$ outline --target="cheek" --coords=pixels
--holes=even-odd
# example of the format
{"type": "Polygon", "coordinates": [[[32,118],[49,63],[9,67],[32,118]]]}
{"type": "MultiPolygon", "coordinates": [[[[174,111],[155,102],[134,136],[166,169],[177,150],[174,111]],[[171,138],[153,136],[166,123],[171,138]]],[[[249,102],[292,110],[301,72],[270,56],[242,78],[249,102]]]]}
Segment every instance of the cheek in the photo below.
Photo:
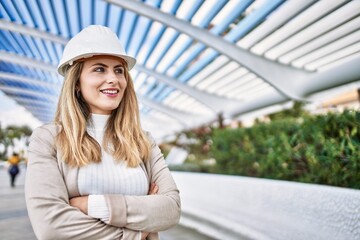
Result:
{"type": "Polygon", "coordinates": [[[83,91],[86,90],[87,87],[85,86],[87,85],[85,80],[84,77],[85,76],[80,75],[80,76],[79,80],[77,84],[80,89],[81,92],[85,92],[83,91]]]}
{"type": "Polygon", "coordinates": [[[79,84],[80,82],[80,87],[82,91],[87,91],[95,89],[99,87],[100,83],[97,83],[99,82],[95,80],[97,79],[88,78],[87,77],[85,81],[85,79],[80,79],[79,84]]]}
{"type": "Polygon", "coordinates": [[[122,89],[125,89],[127,86],[127,82],[125,78],[121,80],[120,83],[122,89]]]}

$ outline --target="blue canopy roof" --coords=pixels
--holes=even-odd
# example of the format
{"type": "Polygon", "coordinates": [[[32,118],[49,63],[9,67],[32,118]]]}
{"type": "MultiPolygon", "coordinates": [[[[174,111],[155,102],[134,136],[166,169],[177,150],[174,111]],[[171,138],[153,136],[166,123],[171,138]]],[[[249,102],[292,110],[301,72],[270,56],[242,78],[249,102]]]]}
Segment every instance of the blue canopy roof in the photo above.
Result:
{"type": "Polygon", "coordinates": [[[55,71],[64,47],[69,38],[91,23],[109,26],[117,33],[128,54],[134,56],[139,62],[131,72],[141,105],[142,125],[160,138],[186,128],[195,127],[215,120],[219,114],[232,118],[240,118],[246,113],[294,100],[317,101],[322,91],[351,83],[358,83],[360,77],[360,1],[270,0],[191,0],[187,1],[173,0],[149,0],[145,1],[115,0],[28,0],[0,0],[0,90],[23,106],[42,122],[52,121],[63,78],[55,71]]]}

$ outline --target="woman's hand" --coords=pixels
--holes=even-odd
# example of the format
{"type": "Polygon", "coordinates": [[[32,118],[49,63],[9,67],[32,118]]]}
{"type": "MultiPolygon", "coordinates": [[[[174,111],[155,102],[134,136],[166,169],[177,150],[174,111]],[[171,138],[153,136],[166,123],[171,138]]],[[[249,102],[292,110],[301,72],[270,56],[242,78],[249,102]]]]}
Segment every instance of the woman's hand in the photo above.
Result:
{"type": "Polygon", "coordinates": [[[78,196],[80,197],[75,197],[70,199],[70,205],[73,207],[77,208],[85,214],[87,214],[88,210],[88,196],[78,196]]]}
{"type": "Polygon", "coordinates": [[[151,183],[150,188],[148,194],[149,195],[156,195],[158,192],[159,188],[158,187],[155,183],[151,183]]]}
{"type": "MultiPolygon", "coordinates": [[[[150,188],[148,194],[149,195],[155,195],[157,194],[159,189],[157,185],[155,183],[151,183],[150,188]]],[[[141,240],[146,240],[146,237],[150,234],[147,232],[141,232],[141,240]]]]}
{"type": "Polygon", "coordinates": [[[146,237],[150,234],[147,232],[141,232],[141,240],[146,240],[146,237]]]}

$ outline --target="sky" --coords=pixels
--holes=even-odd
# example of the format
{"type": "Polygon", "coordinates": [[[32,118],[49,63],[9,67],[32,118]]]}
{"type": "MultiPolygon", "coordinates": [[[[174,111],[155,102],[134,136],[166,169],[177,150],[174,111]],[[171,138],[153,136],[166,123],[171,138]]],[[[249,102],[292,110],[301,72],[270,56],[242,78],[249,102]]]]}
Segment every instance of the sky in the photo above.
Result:
{"type": "Polygon", "coordinates": [[[5,95],[1,90],[0,93],[0,119],[1,127],[3,128],[9,125],[14,125],[18,126],[27,125],[32,129],[34,129],[39,126],[43,124],[42,123],[34,117],[23,107],[18,104],[13,100],[5,95]]]}

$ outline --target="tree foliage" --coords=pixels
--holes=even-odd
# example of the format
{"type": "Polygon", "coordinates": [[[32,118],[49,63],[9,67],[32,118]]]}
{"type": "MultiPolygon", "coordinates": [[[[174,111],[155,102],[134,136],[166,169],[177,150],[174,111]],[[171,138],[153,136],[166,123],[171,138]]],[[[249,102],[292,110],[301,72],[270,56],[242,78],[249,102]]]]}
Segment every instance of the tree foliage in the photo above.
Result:
{"type": "Polygon", "coordinates": [[[0,159],[6,159],[8,152],[9,147],[11,146],[13,147],[15,143],[15,139],[19,140],[23,138],[27,139],[31,134],[32,132],[31,128],[27,126],[20,126],[10,125],[4,128],[1,127],[1,124],[0,127],[0,143],[3,147],[4,151],[0,153],[0,159]]]}
{"type": "Polygon", "coordinates": [[[250,128],[216,130],[213,135],[213,142],[211,153],[217,161],[217,173],[232,174],[265,178],[286,180],[329,185],[360,189],[360,151],[360,112],[348,110],[342,113],[330,113],[325,115],[307,116],[301,120],[293,118],[280,119],[269,123],[258,124],[250,128]]]}
{"type": "Polygon", "coordinates": [[[258,120],[251,128],[223,128],[211,128],[211,131],[189,131],[185,133],[189,138],[197,139],[194,144],[189,143],[186,147],[191,153],[183,166],[177,166],[176,170],[206,172],[247,176],[273,179],[294,181],[360,189],[360,150],[360,111],[346,110],[342,112],[332,112],[320,115],[312,115],[303,109],[303,103],[295,102],[291,109],[269,115],[270,121],[265,123],[258,120]],[[204,164],[205,159],[214,159],[216,164],[208,165],[204,164]]]}

